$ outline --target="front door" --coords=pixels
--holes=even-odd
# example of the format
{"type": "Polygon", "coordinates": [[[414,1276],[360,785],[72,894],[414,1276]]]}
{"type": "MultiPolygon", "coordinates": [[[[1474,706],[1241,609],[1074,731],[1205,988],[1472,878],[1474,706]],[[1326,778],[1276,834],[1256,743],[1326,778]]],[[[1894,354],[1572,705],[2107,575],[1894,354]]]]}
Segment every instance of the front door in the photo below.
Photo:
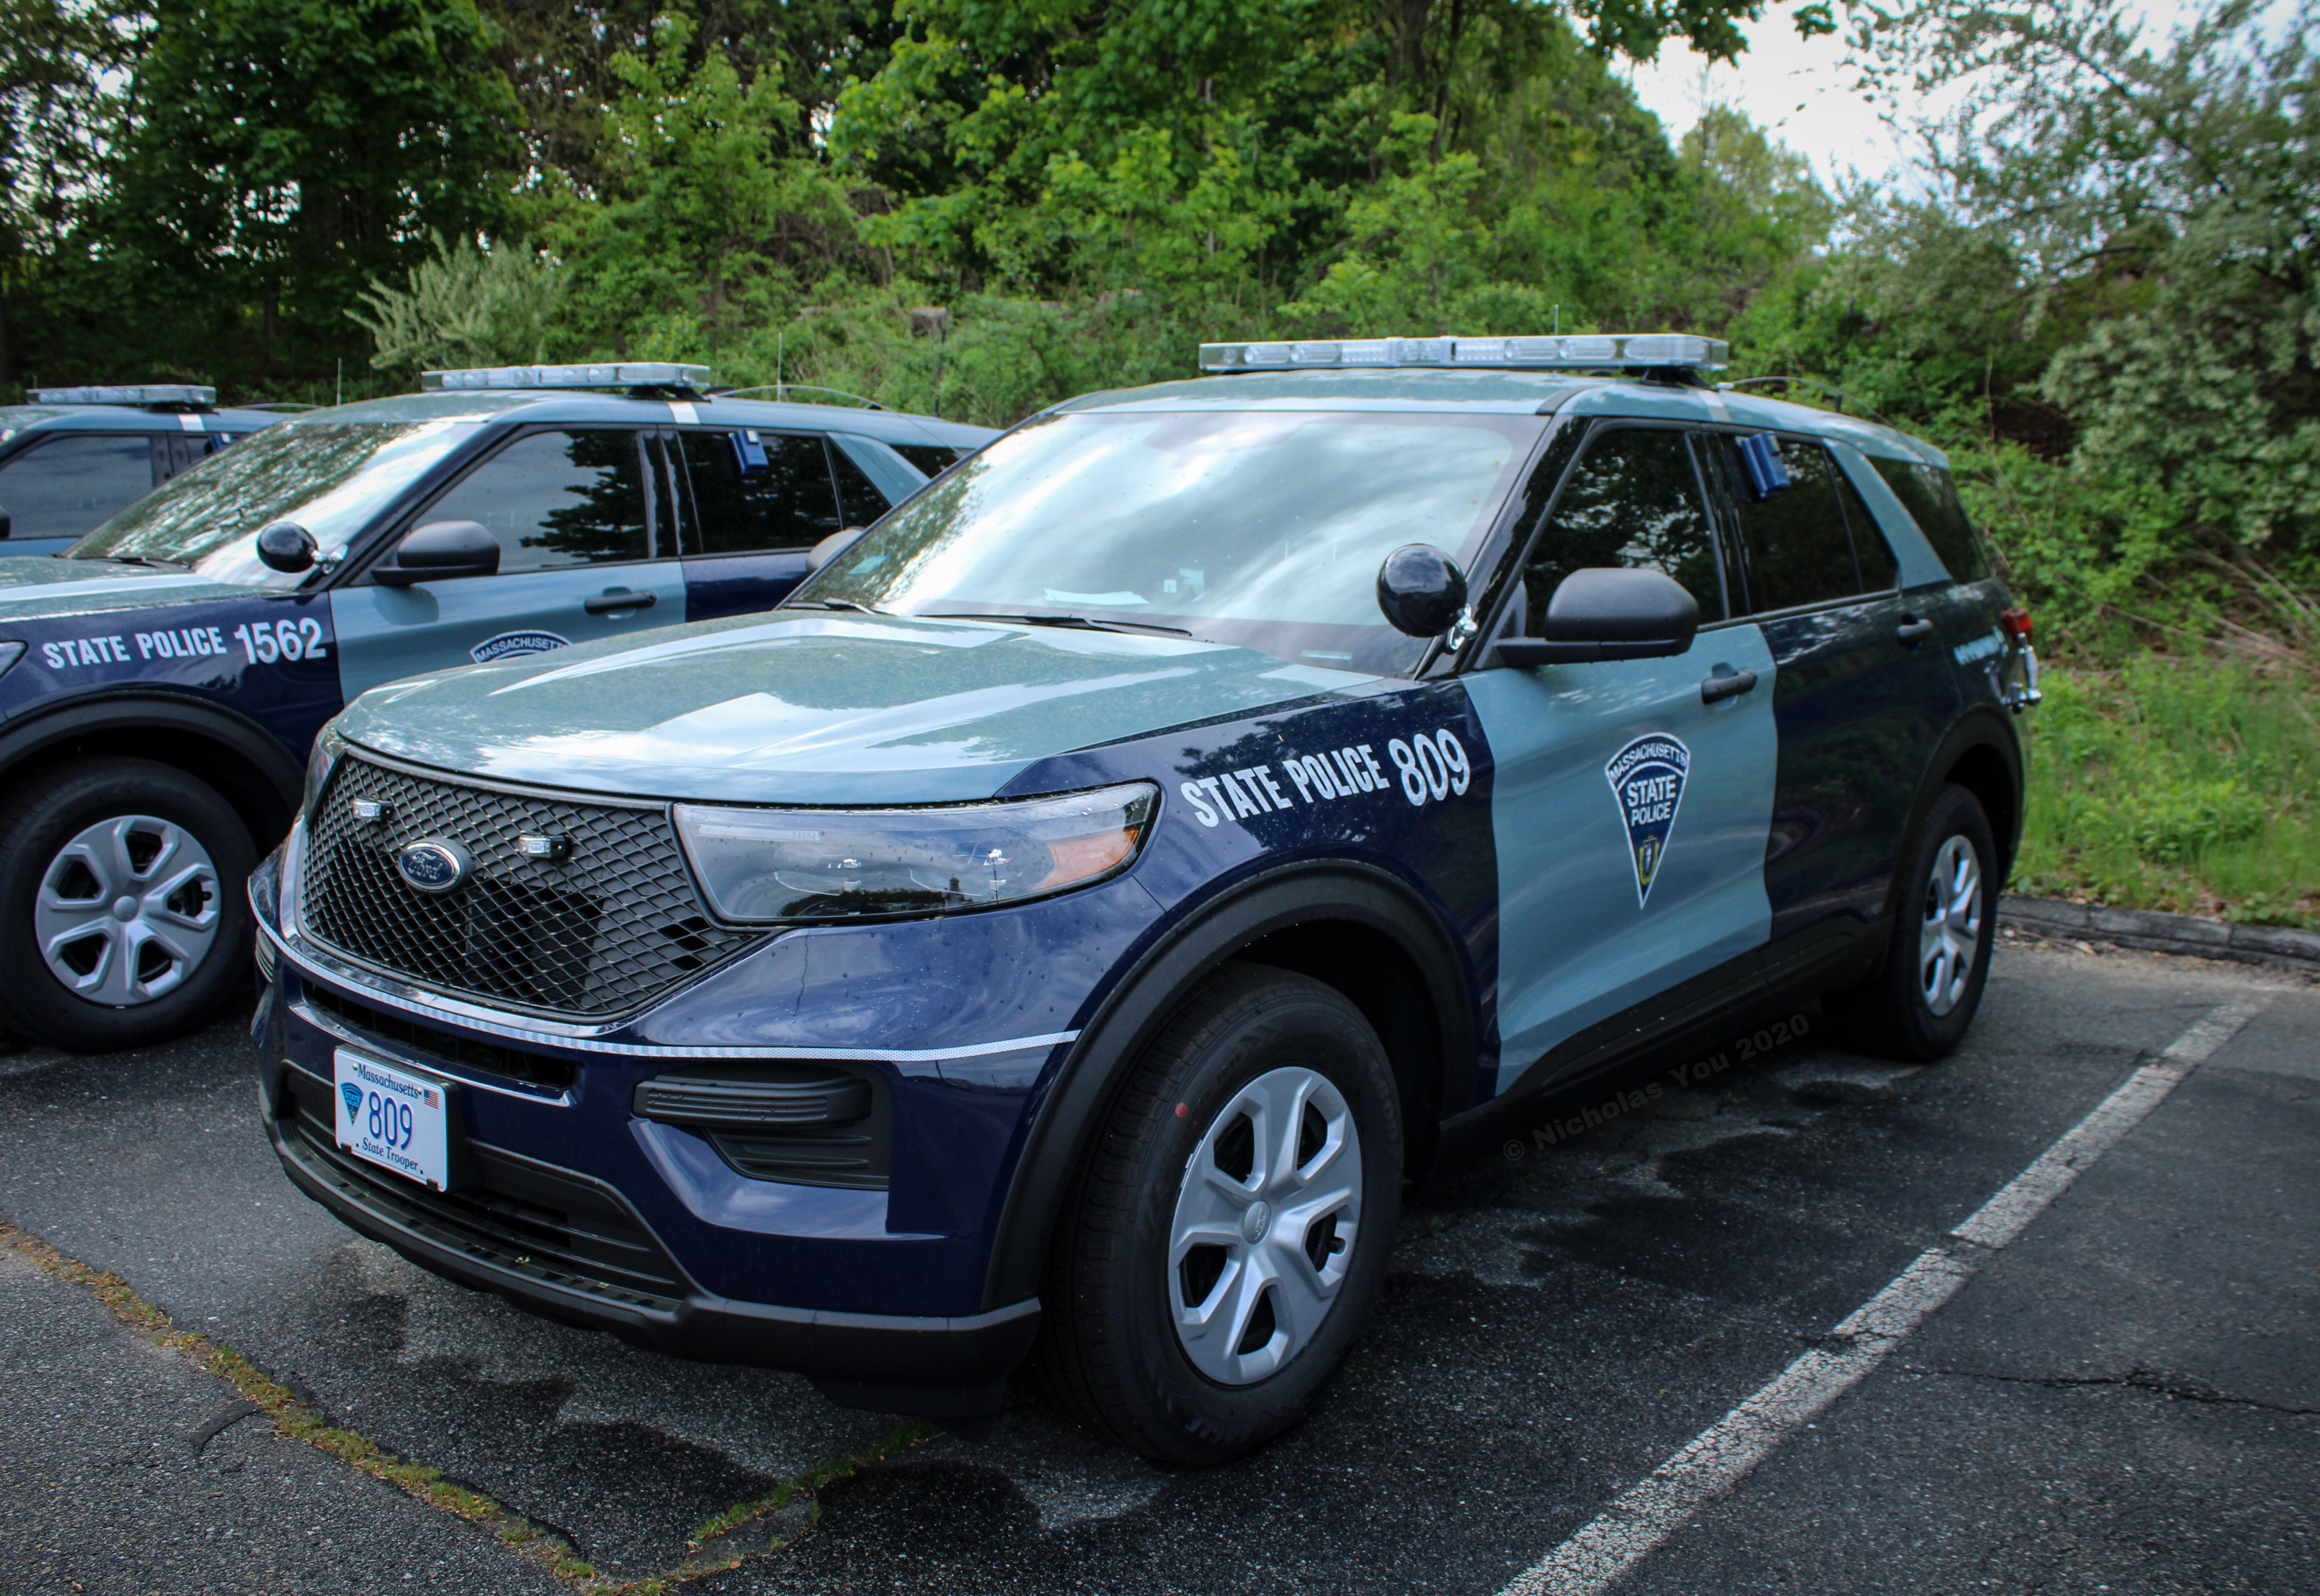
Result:
{"type": "Polygon", "coordinates": [[[1699,602],[1704,625],[1686,655],[1660,660],[1481,669],[1463,677],[1490,742],[1494,765],[1492,821],[1498,862],[1500,1090],[1506,1090],[1560,1043],[1683,982],[1752,955],[1769,935],[1763,866],[1777,757],[1772,712],[1773,657],[1755,626],[1726,621],[1725,575],[1688,433],[1677,428],[1610,425],[1598,431],[1568,476],[1523,565],[1522,629],[1532,633],[1561,577],[1580,567],[1657,568],[1683,584],[1699,602]],[[1754,672],[1753,688],[1705,700],[1702,685],[1735,679],[1754,672]]]}
{"type": "Polygon", "coordinates": [[[411,524],[464,520],[483,523],[503,546],[499,574],[395,586],[362,579],[331,593],[343,692],[349,699],[375,685],[410,676],[627,635],[685,620],[685,584],[676,540],[676,520],[658,464],[659,440],[639,429],[575,428],[523,432],[482,460],[413,517],[411,524]]]}

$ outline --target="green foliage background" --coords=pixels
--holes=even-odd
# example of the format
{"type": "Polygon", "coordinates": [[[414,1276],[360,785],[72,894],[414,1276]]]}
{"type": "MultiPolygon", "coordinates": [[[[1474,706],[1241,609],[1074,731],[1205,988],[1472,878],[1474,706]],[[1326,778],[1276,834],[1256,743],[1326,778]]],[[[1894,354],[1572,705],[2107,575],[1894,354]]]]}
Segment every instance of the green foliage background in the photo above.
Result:
{"type": "Polygon", "coordinates": [[[708,362],[725,384],[811,383],[905,408],[1003,425],[1068,394],[1190,375],[1198,341],[1231,336],[1681,329],[1731,340],[1736,375],[1799,378],[1790,396],[1867,408],[1943,445],[2065,677],[2034,733],[2044,760],[2026,872],[2045,888],[2294,919],[2320,914],[2320,822],[2309,814],[2309,692],[2320,653],[2320,104],[2313,95],[2315,0],[2209,0],[2172,36],[2151,36],[2118,0],[1835,0],[1781,14],[1805,32],[1844,32],[1854,69],[1923,144],[1908,187],[1824,189],[1808,162],[1726,108],[1672,142],[1616,69],[1677,38],[1728,59],[1762,0],[0,0],[0,398],[25,379],[213,381],[232,397],[313,398],[405,387],[421,366],[623,356],[708,362]],[[2107,807],[2073,782],[2098,769],[2154,797],[2107,807]],[[2183,742],[2178,714],[2239,730],[2183,742]]]}

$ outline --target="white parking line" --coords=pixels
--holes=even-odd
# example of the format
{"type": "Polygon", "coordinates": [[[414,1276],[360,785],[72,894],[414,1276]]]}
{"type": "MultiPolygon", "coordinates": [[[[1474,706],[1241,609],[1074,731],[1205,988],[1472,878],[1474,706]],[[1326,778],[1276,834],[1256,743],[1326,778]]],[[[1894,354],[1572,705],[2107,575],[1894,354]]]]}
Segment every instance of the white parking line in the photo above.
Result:
{"type": "Polygon", "coordinates": [[[1814,1419],[1865,1377],[1926,1319],[1945,1303],[1992,1253],[2014,1240],[2031,1221],[2266,1005],[2242,999],[2215,1008],[2104,1100],[1996,1195],[1828,1333],[1829,1346],[1808,1352],[1617,1500],[1609,1508],[1508,1585],[1500,1596],[1592,1596],[1606,1590],[1682,1526],[1702,1504],[1727,1491],[1791,1432],[1814,1419]]]}

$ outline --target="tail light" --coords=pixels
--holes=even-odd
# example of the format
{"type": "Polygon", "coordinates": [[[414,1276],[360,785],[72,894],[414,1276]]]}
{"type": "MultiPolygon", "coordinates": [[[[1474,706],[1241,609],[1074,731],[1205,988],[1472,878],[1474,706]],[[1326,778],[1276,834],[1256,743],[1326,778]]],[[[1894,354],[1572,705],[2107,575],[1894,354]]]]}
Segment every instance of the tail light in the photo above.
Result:
{"type": "Polygon", "coordinates": [[[1998,624],[2009,639],[2017,645],[2026,645],[2031,641],[2034,623],[2030,612],[2016,607],[2005,610],[1998,618],[1998,624]]]}

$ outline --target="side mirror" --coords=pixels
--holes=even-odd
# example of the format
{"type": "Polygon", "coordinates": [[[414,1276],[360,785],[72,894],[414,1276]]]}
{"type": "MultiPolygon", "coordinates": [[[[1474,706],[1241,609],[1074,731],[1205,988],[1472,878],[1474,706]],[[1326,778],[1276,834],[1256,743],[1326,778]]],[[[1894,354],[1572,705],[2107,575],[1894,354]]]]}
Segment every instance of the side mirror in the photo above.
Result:
{"type": "Polygon", "coordinates": [[[1557,587],[1548,603],[1540,638],[1506,638],[1495,645],[1498,663],[1518,667],[1672,657],[1690,649],[1699,626],[1699,604],[1683,586],[1661,572],[1642,569],[1586,568],[1571,572],[1557,587]]]}
{"type": "Polygon", "coordinates": [[[311,569],[317,560],[318,542],[307,530],[295,522],[285,521],[272,523],[260,530],[256,540],[256,552],[262,564],[276,572],[295,574],[311,569]]]}
{"type": "Polygon", "coordinates": [[[1407,636],[1431,639],[1446,633],[1464,614],[1467,603],[1467,580],[1455,562],[1432,545],[1410,544],[1392,550],[1382,563],[1376,580],[1377,604],[1390,624],[1407,636]]]}
{"type": "Polygon", "coordinates": [[[394,564],[373,567],[373,579],[384,585],[406,586],[421,581],[494,575],[498,571],[502,553],[499,543],[483,525],[471,521],[448,521],[423,524],[404,536],[396,549],[394,564]]]}
{"type": "Polygon", "coordinates": [[[818,572],[865,535],[868,529],[857,526],[841,530],[819,540],[807,554],[808,574],[818,572]]]}

